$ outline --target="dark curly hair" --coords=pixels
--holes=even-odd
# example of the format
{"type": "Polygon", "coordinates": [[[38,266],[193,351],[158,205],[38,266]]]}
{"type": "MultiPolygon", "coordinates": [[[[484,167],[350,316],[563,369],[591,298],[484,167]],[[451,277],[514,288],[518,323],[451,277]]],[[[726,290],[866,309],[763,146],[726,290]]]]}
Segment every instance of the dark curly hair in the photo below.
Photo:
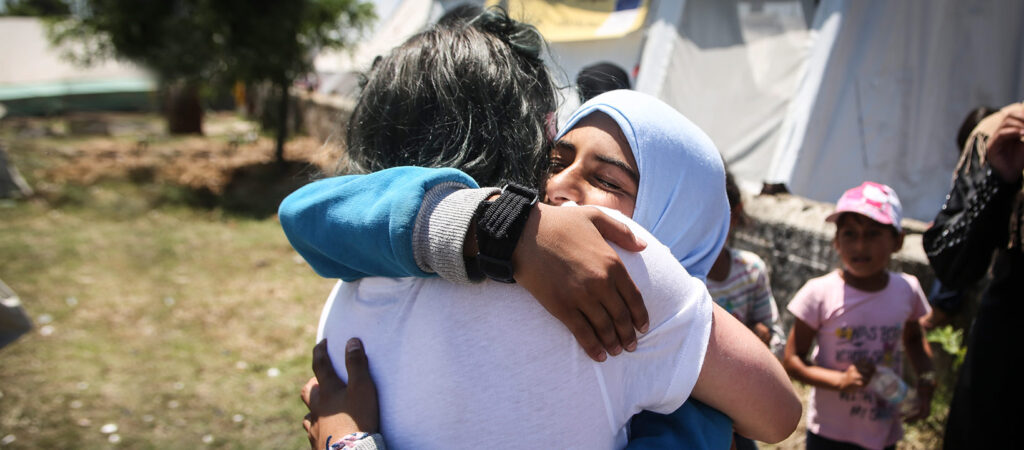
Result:
{"type": "Polygon", "coordinates": [[[461,169],[483,185],[497,185],[511,181],[539,187],[545,175],[550,143],[546,131],[546,116],[555,110],[556,101],[554,84],[541,56],[546,43],[534,27],[511,19],[502,9],[488,9],[473,17],[461,17],[445,20],[414,36],[375,63],[365,76],[362,92],[347,127],[348,173],[364,173],[396,166],[451,167],[461,169]]]}
{"type": "Polygon", "coordinates": [[[604,62],[585,67],[581,70],[576,79],[577,89],[581,102],[585,102],[596,96],[609,91],[620,89],[631,89],[628,75],[623,69],[616,65],[608,62],[604,62]]]}

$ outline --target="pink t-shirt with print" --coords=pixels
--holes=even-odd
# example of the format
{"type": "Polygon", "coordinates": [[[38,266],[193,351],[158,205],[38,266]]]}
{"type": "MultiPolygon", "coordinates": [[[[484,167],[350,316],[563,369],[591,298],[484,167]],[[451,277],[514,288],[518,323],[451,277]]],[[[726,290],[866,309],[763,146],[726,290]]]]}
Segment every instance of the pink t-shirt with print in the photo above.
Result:
{"type": "MultiPolygon", "coordinates": [[[[889,282],[883,290],[875,292],[865,292],[849,286],[842,279],[839,270],[810,280],[797,292],[787,309],[816,332],[818,346],[813,355],[814,364],[834,370],[844,371],[857,360],[866,359],[891,368],[901,374],[903,345],[902,340],[904,323],[924,316],[930,309],[918,280],[913,275],[889,272],[889,282]]],[[[882,448],[896,443],[902,436],[901,416],[898,407],[891,406],[865,392],[846,394],[833,390],[813,388],[807,412],[807,427],[809,431],[827,438],[855,443],[866,448],[882,448]]]]}

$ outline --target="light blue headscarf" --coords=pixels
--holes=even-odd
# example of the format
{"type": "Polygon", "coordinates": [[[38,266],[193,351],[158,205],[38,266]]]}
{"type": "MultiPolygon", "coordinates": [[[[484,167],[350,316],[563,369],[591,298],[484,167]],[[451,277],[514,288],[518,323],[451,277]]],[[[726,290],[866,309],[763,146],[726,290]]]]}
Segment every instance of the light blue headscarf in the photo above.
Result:
{"type": "Polygon", "coordinates": [[[575,111],[555,138],[560,138],[583,118],[596,111],[602,112],[616,121],[628,141],[638,165],[640,180],[633,220],[645,228],[670,249],[683,266],[694,276],[705,279],[724,244],[728,232],[730,211],[725,189],[725,174],[721,156],[707,135],[675,109],[652,96],[631,90],[616,90],[596,96],[575,111]]]}

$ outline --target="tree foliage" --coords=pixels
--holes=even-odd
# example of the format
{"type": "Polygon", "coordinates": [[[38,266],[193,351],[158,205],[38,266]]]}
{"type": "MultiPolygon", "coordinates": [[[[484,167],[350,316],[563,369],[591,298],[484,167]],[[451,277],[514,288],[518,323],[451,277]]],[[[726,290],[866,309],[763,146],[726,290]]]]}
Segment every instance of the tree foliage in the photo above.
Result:
{"type": "Polygon", "coordinates": [[[292,79],[310,69],[311,60],[310,55],[313,50],[325,48],[339,48],[348,46],[369,21],[374,18],[372,4],[349,0],[312,0],[284,2],[277,0],[219,0],[210,2],[215,15],[224,19],[218,21],[217,35],[229,70],[236,78],[250,81],[292,79]],[[237,14],[242,9],[248,9],[259,13],[237,14]]]}
{"type": "Polygon", "coordinates": [[[79,14],[51,24],[50,37],[55,43],[76,42],[83,45],[65,47],[72,60],[86,65],[113,58],[131,61],[152,70],[165,82],[207,80],[220,75],[218,68],[221,64],[221,50],[216,32],[218,21],[207,4],[215,1],[193,0],[150,1],[115,0],[86,0],[83,10],[79,14]]]}
{"type": "Polygon", "coordinates": [[[70,6],[63,0],[6,0],[4,3],[4,15],[15,16],[33,16],[50,17],[65,16],[70,14],[70,6]]]}
{"type": "Polygon", "coordinates": [[[346,47],[374,17],[372,5],[355,0],[296,0],[285,2],[277,0],[174,0],[152,1],[124,0],[85,0],[81,13],[51,26],[51,39],[58,43],[71,40],[89,44],[73,56],[82,63],[113,57],[130,60],[152,69],[163,78],[209,80],[214,77],[257,81],[283,77],[292,78],[309,68],[309,56],[314,49],[346,47]]]}
{"type": "Polygon", "coordinates": [[[65,19],[53,22],[49,30],[51,40],[57,44],[75,42],[68,55],[72,60],[86,64],[109,58],[128,60],[153,70],[164,83],[193,85],[205,83],[238,81],[251,82],[268,81],[285,88],[299,75],[310,70],[312,52],[320,49],[348,47],[374,17],[372,4],[357,0],[162,0],[83,0],[77,4],[81,10],[65,19]]]}

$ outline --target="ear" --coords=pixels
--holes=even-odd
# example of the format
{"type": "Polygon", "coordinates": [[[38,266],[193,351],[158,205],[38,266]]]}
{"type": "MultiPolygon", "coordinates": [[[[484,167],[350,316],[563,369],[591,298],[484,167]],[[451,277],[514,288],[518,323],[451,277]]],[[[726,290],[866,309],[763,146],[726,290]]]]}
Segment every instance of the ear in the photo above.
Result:
{"type": "Polygon", "coordinates": [[[903,246],[904,243],[905,233],[904,231],[899,231],[896,235],[896,243],[893,254],[901,250],[903,246]]]}

